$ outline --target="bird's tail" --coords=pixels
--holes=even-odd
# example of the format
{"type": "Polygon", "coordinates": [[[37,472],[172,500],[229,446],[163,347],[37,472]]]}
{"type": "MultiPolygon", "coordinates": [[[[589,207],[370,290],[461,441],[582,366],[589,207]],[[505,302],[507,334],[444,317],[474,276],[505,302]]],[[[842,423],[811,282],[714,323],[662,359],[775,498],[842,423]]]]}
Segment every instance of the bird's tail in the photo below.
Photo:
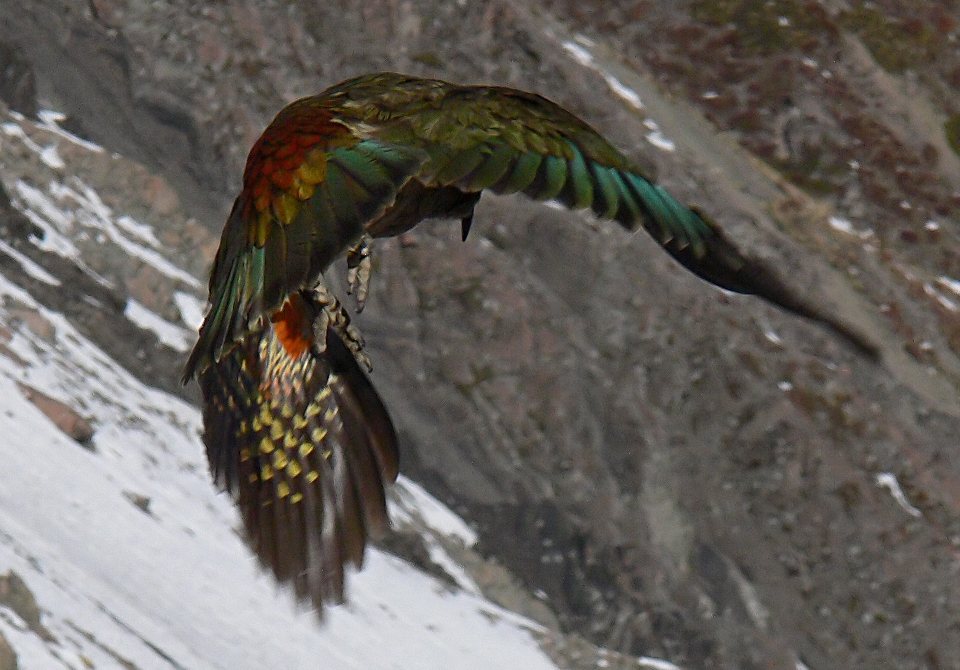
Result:
{"type": "Polygon", "coordinates": [[[299,600],[311,602],[319,612],[324,601],[343,601],[345,563],[361,566],[367,537],[382,535],[388,527],[384,485],[395,480],[398,472],[397,437],[384,405],[337,332],[329,327],[314,343],[313,326],[320,307],[307,292],[294,294],[272,320],[198,375],[204,401],[204,438],[212,473],[219,487],[232,493],[240,508],[249,541],[263,565],[271,569],[280,583],[291,583],[299,600]]]}

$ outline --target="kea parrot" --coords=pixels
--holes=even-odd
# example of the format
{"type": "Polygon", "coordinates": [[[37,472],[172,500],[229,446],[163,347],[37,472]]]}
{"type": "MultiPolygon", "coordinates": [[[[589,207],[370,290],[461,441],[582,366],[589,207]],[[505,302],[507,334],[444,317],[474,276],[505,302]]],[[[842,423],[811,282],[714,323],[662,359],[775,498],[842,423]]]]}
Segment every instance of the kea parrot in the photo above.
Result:
{"type": "Polygon", "coordinates": [[[581,119],[540,95],[504,87],[461,85],[392,73],[375,73],[351,79],[282,109],[251,148],[239,192],[225,225],[209,279],[209,308],[183,375],[184,384],[196,377],[203,396],[204,441],[214,481],[236,498],[251,548],[280,583],[291,585],[298,600],[321,610],[324,603],[344,601],[344,565],[361,566],[367,541],[388,530],[385,486],[397,479],[399,463],[397,437],[388,412],[365,373],[370,370],[361,337],[340,302],[324,287],[323,274],[336,259],[347,258],[348,282],[362,308],[370,278],[370,240],[402,234],[430,217],[460,219],[465,240],[481,193],[518,194],[592,212],[632,231],[642,226],[665,251],[694,274],[728,291],[757,295],[789,311],[830,323],[795,296],[770,268],[743,255],[705,214],[683,205],[581,119]]]}

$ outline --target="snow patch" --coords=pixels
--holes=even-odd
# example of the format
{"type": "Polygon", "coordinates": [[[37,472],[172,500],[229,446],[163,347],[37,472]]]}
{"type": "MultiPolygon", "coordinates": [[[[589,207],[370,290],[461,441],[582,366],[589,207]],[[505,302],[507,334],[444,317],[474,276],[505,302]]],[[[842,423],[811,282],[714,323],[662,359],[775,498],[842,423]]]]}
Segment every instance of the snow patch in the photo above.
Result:
{"type": "MultiPolygon", "coordinates": [[[[924,282],[923,287],[924,293],[929,297],[934,299],[943,307],[951,311],[958,311],[958,304],[935,289],[932,284],[924,282]]],[[[952,286],[948,285],[947,286],[950,290],[954,290],[952,286]]],[[[940,279],[937,279],[938,283],[942,283],[940,279]]]]}
{"type": "Polygon", "coordinates": [[[8,122],[1,125],[0,130],[9,137],[13,137],[18,139],[31,151],[37,154],[42,162],[53,169],[62,170],[65,166],[64,162],[57,152],[55,145],[42,146],[29,137],[20,125],[16,123],[8,122]]]}
{"type": "Polygon", "coordinates": [[[956,294],[956,295],[960,296],[960,281],[944,276],[942,276],[937,278],[937,283],[956,294]]]}
{"type": "Polygon", "coordinates": [[[644,120],[643,125],[651,131],[645,137],[649,143],[658,148],[665,151],[671,152],[675,151],[675,143],[663,135],[658,124],[652,119],[648,118],[644,120]]]}
{"type": "Polygon", "coordinates": [[[585,48],[574,42],[568,41],[563,43],[562,48],[571,55],[571,57],[581,65],[587,67],[594,67],[594,60],[592,54],[585,48]]]}
{"type": "Polygon", "coordinates": [[[203,321],[206,308],[205,303],[201,301],[191,294],[179,291],[173,293],[173,300],[180,313],[181,321],[192,331],[197,331],[200,327],[203,321]]]}
{"type": "Polygon", "coordinates": [[[887,488],[899,506],[901,506],[911,516],[918,518],[922,516],[922,512],[911,504],[906,497],[901,488],[895,475],[891,473],[878,473],[876,477],[876,485],[881,488],[887,488]]]}
{"type": "Polygon", "coordinates": [[[128,234],[153,246],[160,246],[150,227],[125,216],[115,218],[111,210],[100,198],[96,191],[75,177],[70,177],[67,184],[54,180],[49,186],[49,195],[19,179],[14,186],[23,203],[25,215],[45,232],[43,240],[33,240],[38,247],[80,263],[80,253],[73,240],[87,233],[81,229],[91,230],[117,245],[122,251],[152,267],[166,276],[199,290],[203,285],[197,278],[181,269],[152,248],[148,248],[130,238],[128,234]]]}
{"type": "Polygon", "coordinates": [[[67,116],[61,112],[50,110],[39,110],[37,115],[40,120],[39,126],[52,133],[88,150],[98,153],[104,152],[104,148],[99,145],[79,137],[59,127],[58,123],[62,121],[66,120],[67,116]]]}
{"type": "Polygon", "coordinates": [[[26,274],[33,278],[52,286],[60,286],[61,282],[49,273],[41,266],[2,240],[0,240],[0,251],[9,256],[18,262],[26,274]]]}
{"type": "Polygon", "coordinates": [[[411,514],[417,514],[429,528],[444,536],[457,537],[468,547],[475,545],[478,540],[477,533],[458,516],[431,496],[418,484],[401,475],[396,482],[394,490],[399,504],[391,507],[390,512],[391,516],[409,519],[411,514]]]}
{"type": "Polygon", "coordinates": [[[857,230],[849,220],[836,216],[829,216],[828,223],[830,227],[842,233],[858,237],[863,240],[873,237],[874,233],[871,229],[857,230]]]}
{"type": "Polygon", "coordinates": [[[645,138],[650,144],[664,151],[671,152],[675,152],[676,146],[674,142],[666,137],[657,130],[646,135],[645,138]]]}
{"type": "Polygon", "coordinates": [[[834,229],[846,234],[857,235],[856,231],[850,221],[836,216],[830,216],[828,220],[830,226],[834,229]]]}
{"type": "Polygon", "coordinates": [[[156,249],[161,248],[161,244],[154,234],[152,226],[145,224],[139,222],[127,215],[122,215],[116,218],[117,227],[137,240],[145,243],[156,249]]]}
{"type": "Polygon", "coordinates": [[[664,660],[648,657],[640,656],[637,662],[638,667],[648,670],[682,670],[679,666],[664,660]]]}
{"type": "Polygon", "coordinates": [[[625,85],[617,78],[610,74],[605,74],[604,77],[606,82],[614,94],[627,102],[636,109],[643,109],[643,105],[640,97],[638,93],[625,85]]]}
{"type": "Polygon", "coordinates": [[[41,161],[50,168],[57,170],[62,170],[66,165],[62,158],[60,156],[55,145],[48,145],[41,150],[39,156],[41,161]]]}
{"type": "MultiPolygon", "coordinates": [[[[11,643],[23,668],[137,667],[143,670],[226,670],[265,667],[311,670],[319,664],[350,670],[374,668],[477,669],[502,666],[546,670],[554,668],[533,637],[538,625],[465,591],[454,592],[400,560],[376,550],[368,551],[364,570],[350,577],[350,603],[328,610],[322,628],[311,613],[297,613],[290,594],[261,572],[236,530],[239,519],[229,496],[214,493],[199,436],[200,412],[178,399],[143,385],[83,337],[62,315],[40,306],[21,288],[0,274],[0,295],[30,305],[55,326],[52,343],[41,339],[27,329],[17,330],[8,344],[27,368],[0,354],[0,458],[0,571],[15,570],[24,578],[44,612],[43,622],[59,642],[44,642],[4,607],[0,630],[11,643]],[[96,428],[92,451],[79,447],[22,395],[15,382],[20,381],[57,398],[89,417],[96,428]],[[149,500],[149,514],[129,502],[130,492],[149,500]]],[[[401,482],[407,512],[472,542],[476,537],[465,523],[410,481],[401,482]]]]}
{"type": "Polygon", "coordinates": [[[15,190],[22,203],[24,215],[44,233],[42,239],[31,236],[30,241],[41,250],[54,253],[64,258],[77,262],[81,259],[79,250],[64,233],[72,228],[70,220],[39,190],[19,180],[15,184],[15,190]]]}
{"type": "Polygon", "coordinates": [[[172,323],[144,306],[133,298],[129,298],[124,311],[125,317],[142,329],[152,331],[161,343],[178,351],[185,352],[191,349],[192,333],[183,328],[172,323]]]}
{"type": "Polygon", "coordinates": [[[74,177],[71,181],[76,188],[55,182],[50,185],[51,195],[63,201],[73,201],[78,207],[74,214],[78,222],[83,226],[103,231],[109,239],[129,255],[142,261],[170,278],[178,280],[191,287],[201,288],[202,284],[196,277],[182,270],[153,249],[149,249],[127,238],[116,223],[109,207],[104,204],[95,190],[74,177]]]}

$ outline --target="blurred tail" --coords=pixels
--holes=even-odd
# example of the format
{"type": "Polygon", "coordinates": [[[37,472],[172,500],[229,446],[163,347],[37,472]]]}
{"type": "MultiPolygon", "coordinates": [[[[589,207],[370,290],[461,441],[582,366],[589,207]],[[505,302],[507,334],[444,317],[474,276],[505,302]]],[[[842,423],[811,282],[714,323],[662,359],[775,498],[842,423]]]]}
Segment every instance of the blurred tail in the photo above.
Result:
{"type": "Polygon", "coordinates": [[[279,582],[292,584],[299,601],[310,601],[319,612],[324,602],[344,600],[344,565],[349,562],[360,568],[368,536],[380,536],[389,528],[384,487],[395,480],[398,472],[397,437],[384,405],[345,344],[332,328],[325,333],[325,349],[290,346],[295,333],[310,334],[318,308],[308,294],[294,294],[276,318],[198,375],[204,401],[204,439],[213,476],[220,487],[231,492],[240,507],[249,542],[264,566],[270,567],[279,582]]]}

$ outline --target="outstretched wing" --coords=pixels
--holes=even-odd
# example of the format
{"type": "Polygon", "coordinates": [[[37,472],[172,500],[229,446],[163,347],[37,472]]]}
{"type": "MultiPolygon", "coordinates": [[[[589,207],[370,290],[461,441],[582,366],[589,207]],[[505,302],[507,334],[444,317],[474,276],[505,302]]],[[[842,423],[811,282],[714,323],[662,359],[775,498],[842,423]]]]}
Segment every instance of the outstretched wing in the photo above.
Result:
{"type": "Polygon", "coordinates": [[[641,225],[671,257],[701,278],[730,291],[756,295],[791,312],[819,321],[838,332],[867,355],[877,357],[875,345],[796,293],[774,269],[741,253],[716,224],[695,208],[686,207],[582,120],[542,96],[504,87],[460,86],[388,73],[357,78],[332,89],[344,114],[363,120],[369,137],[421,151],[426,158],[416,174],[401,190],[394,205],[366,227],[373,237],[400,233],[428,216],[462,218],[464,238],[470,227],[473,208],[482,189],[504,194],[520,192],[539,200],[555,200],[573,209],[591,209],[598,217],[615,220],[631,231],[641,225]]]}
{"type": "Polygon", "coordinates": [[[346,345],[331,327],[326,331],[323,351],[309,345],[317,306],[308,293],[294,293],[284,306],[276,323],[250,334],[219,361],[198,374],[204,401],[204,439],[214,479],[222,489],[230,491],[239,505],[248,539],[263,565],[270,568],[280,583],[291,583],[299,600],[309,600],[320,613],[324,603],[344,601],[344,564],[361,567],[367,538],[382,535],[388,527],[384,485],[395,481],[398,471],[397,437],[387,411],[346,345]],[[290,347],[291,330],[302,331],[306,338],[302,347],[290,347]]]}
{"type": "Polygon", "coordinates": [[[718,228],[695,211],[685,207],[583,121],[542,96],[502,87],[460,86],[391,74],[366,75],[341,85],[338,102],[342,114],[353,115],[366,126],[369,138],[423,152],[425,159],[415,176],[420,185],[409,184],[407,188],[426,188],[437,194],[451,188],[469,195],[487,189],[503,194],[520,192],[539,200],[555,200],[573,209],[590,209],[600,217],[615,220],[630,230],[642,225],[664,248],[688,268],[712,282],[735,291],[742,288],[733,276],[744,261],[725,240],[718,228]],[[729,266],[730,277],[719,271],[718,266],[729,266]]]}

